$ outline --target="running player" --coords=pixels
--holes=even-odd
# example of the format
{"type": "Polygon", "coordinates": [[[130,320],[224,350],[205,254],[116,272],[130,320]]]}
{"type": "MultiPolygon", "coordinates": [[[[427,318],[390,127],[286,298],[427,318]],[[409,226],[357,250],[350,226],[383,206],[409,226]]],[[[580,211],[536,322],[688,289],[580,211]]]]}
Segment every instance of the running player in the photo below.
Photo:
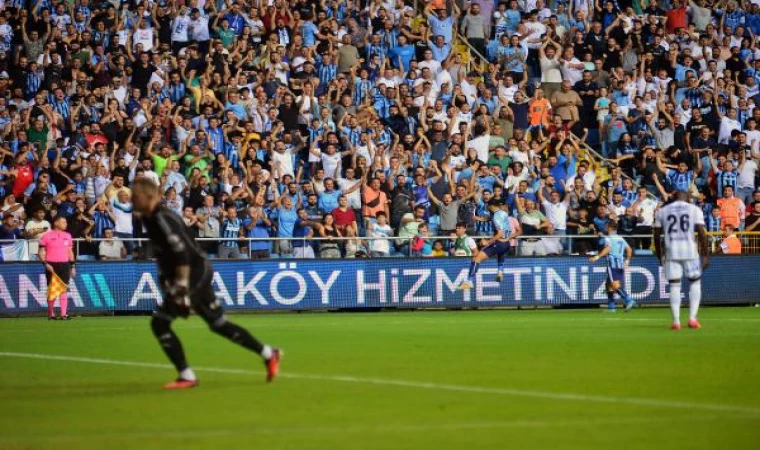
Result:
{"type": "Polygon", "coordinates": [[[624,280],[625,270],[628,268],[633,252],[630,246],[622,237],[617,234],[617,223],[611,222],[607,225],[608,236],[603,238],[604,247],[597,255],[589,258],[589,262],[594,263],[605,256],[607,260],[607,278],[606,285],[608,301],[608,311],[616,311],[615,293],[623,299],[626,313],[636,305],[636,303],[625,290],[622,286],[624,280]]]}
{"type": "Polygon", "coordinates": [[[510,245],[509,241],[517,237],[517,233],[512,231],[509,219],[508,206],[504,204],[498,204],[491,207],[495,210],[492,218],[494,229],[494,236],[486,241],[482,251],[476,253],[472,258],[467,279],[460,284],[459,289],[464,290],[471,289],[474,284],[474,280],[481,263],[490,257],[497,256],[498,271],[495,279],[499,282],[503,280],[503,271],[505,258],[510,249],[510,245]]]}
{"type": "Polygon", "coordinates": [[[280,351],[267,345],[263,345],[246,330],[227,320],[212,287],[213,270],[210,263],[181,218],[162,204],[158,186],[145,177],[134,180],[132,188],[134,210],[140,214],[152,244],[157,261],[159,281],[165,299],[152,315],[151,327],[163,350],[180,375],[176,380],[165,385],[164,389],[184,389],[198,386],[198,381],[195,374],[188,364],[180,341],[171,328],[172,321],[178,317],[188,318],[191,307],[206,322],[212,331],[261,356],[264,361],[267,372],[267,381],[272,381],[279,371],[280,351]]]}
{"type": "Polygon", "coordinates": [[[699,208],[689,203],[690,194],[685,191],[678,191],[675,196],[675,201],[662,207],[655,216],[654,227],[655,250],[669,282],[670,305],[673,318],[672,330],[680,330],[681,281],[684,275],[689,279],[689,328],[699,329],[701,326],[697,318],[701,295],[701,273],[709,267],[708,238],[703,214],[699,208]]]}

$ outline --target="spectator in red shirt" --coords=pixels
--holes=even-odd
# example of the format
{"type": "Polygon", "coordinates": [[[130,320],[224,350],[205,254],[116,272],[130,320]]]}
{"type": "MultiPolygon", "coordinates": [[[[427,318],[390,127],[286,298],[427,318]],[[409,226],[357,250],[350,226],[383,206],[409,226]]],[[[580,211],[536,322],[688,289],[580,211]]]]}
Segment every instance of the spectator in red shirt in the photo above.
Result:
{"type": "Polygon", "coordinates": [[[95,122],[89,126],[89,133],[87,130],[86,125],[84,131],[85,139],[87,142],[89,148],[93,148],[97,143],[108,144],[108,138],[101,132],[99,123],[95,122]]]}
{"type": "Polygon", "coordinates": [[[23,198],[23,195],[26,190],[34,181],[34,171],[27,157],[27,152],[22,152],[16,160],[16,165],[13,171],[15,176],[12,192],[16,198],[23,198]]]}
{"type": "Polygon", "coordinates": [[[674,0],[672,8],[666,11],[665,14],[667,18],[666,26],[669,34],[675,34],[676,30],[681,29],[686,29],[688,26],[688,20],[686,3],[679,0],[674,0]]]}
{"type": "Polygon", "coordinates": [[[345,237],[347,228],[352,228],[356,234],[353,235],[358,235],[358,226],[355,213],[353,209],[349,207],[347,197],[343,194],[339,199],[339,206],[332,212],[337,230],[345,237]]]}

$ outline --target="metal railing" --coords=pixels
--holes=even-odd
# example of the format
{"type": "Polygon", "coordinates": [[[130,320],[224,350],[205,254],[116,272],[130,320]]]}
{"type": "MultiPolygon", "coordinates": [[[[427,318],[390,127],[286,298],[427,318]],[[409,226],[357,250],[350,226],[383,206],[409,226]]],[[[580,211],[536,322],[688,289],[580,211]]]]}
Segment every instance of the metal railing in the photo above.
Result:
{"type": "MultiPolygon", "coordinates": [[[[340,257],[350,257],[356,255],[346,255],[346,249],[357,249],[357,253],[364,257],[405,257],[424,256],[422,250],[415,250],[414,245],[416,237],[333,237],[289,238],[276,237],[258,238],[195,238],[211,257],[227,252],[234,254],[238,257],[256,258],[304,256],[304,252],[295,249],[312,249],[316,258],[320,258],[320,251],[325,249],[326,244],[340,252],[340,257]],[[223,250],[222,244],[226,242],[234,242],[233,250],[223,250]],[[372,244],[384,241],[381,247],[372,244]],[[389,252],[385,255],[384,248],[388,248],[389,252]],[[265,246],[255,245],[266,242],[265,246]]],[[[578,255],[594,254],[598,249],[599,235],[537,235],[535,236],[520,236],[513,240],[512,253],[518,256],[527,247],[526,243],[544,246],[536,249],[536,256],[568,254],[578,255]]],[[[88,255],[86,245],[109,241],[119,241],[136,253],[135,258],[148,258],[150,251],[150,240],[146,238],[114,238],[110,239],[100,238],[74,238],[76,256],[81,259],[91,259],[96,255],[88,255]]],[[[423,245],[428,245],[432,251],[439,240],[447,255],[453,253],[456,236],[430,236],[423,239],[423,245]]],[[[633,244],[651,242],[651,236],[647,235],[624,236],[633,244]]],[[[489,240],[490,236],[467,236],[472,238],[482,246],[482,241],[489,240]]],[[[646,244],[641,250],[647,252],[651,248],[651,244],[646,244]]],[[[0,240],[0,245],[20,242],[0,240]]],[[[310,252],[306,251],[306,257],[312,257],[310,252]]],[[[29,254],[30,259],[35,259],[36,255],[29,254]]],[[[36,241],[29,240],[28,244],[36,241]]]]}
{"type": "MultiPolygon", "coordinates": [[[[606,158],[595,150],[584,141],[580,140],[576,134],[570,133],[574,136],[585,152],[595,158],[600,168],[607,167],[614,167],[618,165],[610,161],[610,159],[606,158]]],[[[638,189],[641,185],[635,179],[629,176],[625,173],[621,171],[621,176],[625,179],[629,179],[634,187],[634,189],[638,189]]],[[[652,199],[657,200],[657,197],[651,193],[652,192],[647,191],[647,196],[652,199]]]]}
{"type": "Polygon", "coordinates": [[[466,57],[467,70],[469,73],[472,69],[472,64],[478,64],[481,70],[487,70],[489,64],[489,60],[470,44],[468,39],[458,32],[457,31],[455,38],[455,44],[465,46],[470,54],[466,57]],[[475,61],[476,58],[479,61],[475,61]]]}
{"type": "MultiPolygon", "coordinates": [[[[341,257],[346,257],[345,248],[356,248],[367,257],[378,256],[373,249],[377,249],[373,242],[383,242],[382,248],[389,248],[388,257],[406,257],[421,256],[421,252],[413,250],[413,244],[417,237],[340,237],[304,237],[300,238],[284,237],[239,238],[199,237],[194,239],[214,258],[226,242],[233,242],[237,245],[226,248],[236,248],[241,257],[253,258],[258,257],[288,257],[298,253],[293,250],[300,248],[310,248],[315,250],[314,257],[319,258],[319,250],[324,249],[326,244],[341,250],[341,257]],[[258,256],[258,252],[266,252],[267,256],[258,256]],[[262,243],[268,244],[259,248],[253,248],[262,243]]],[[[512,240],[513,254],[519,256],[528,243],[541,243],[546,247],[535,256],[554,255],[572,255],[576,256],[593,255],[599,250],[600,235],[569,235],[554,234],[548,235],[519,236],[512,240]]],[[[121,242],[132,249],[150,249],[150,240],[146,238],[114,238],[110,239],[102,238],[77,238],[73,240],[75,244],[75,254],[87,257],[83,252],[83,246],[106,242],[121,242]]],[[[741,244],[741,254],[760,254],[760,232],[735,232],[741,244]]],[[[638,254],[654,253],[653,236],[646,234],[622,235],[638,254]]],[[[453,253],[456,236],[429,236],[423,238],[424,244],[432,246],[439,240],[447,254],[453,253]]],[[[719,232],[708,233],[711,253],[721,253],[720,248],[724,236],[719,232]]],[[[476,240],[481,248],[484,242],[492,238],[489,236],[466,235],[476,240]]],[[[6,245],[20,242],[20,240],[0,240],[0,248],[6,245]]],[[[31,239],[22,241],[33,245],[39,240],[31,239]]],[[[33,259],[37,255],[28,255],[33,259]]]]}
{"type": "MultiPolygon", "coordinates": [[[[760,253],[760,232],[746,232],[736,231],[734,234],[741,244],[741,254],[756,254],[760,253]]],[[[708,232],[711,253],[723,253],[720,247],[724,239],[723,233],[719,232],[708,232]]]]}

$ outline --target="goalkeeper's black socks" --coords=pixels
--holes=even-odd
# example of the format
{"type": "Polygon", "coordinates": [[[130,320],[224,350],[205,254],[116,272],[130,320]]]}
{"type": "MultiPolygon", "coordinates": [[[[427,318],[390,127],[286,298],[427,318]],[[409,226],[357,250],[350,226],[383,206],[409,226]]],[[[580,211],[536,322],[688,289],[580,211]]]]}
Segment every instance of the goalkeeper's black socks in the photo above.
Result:
{"type": "Polygon", "coordinates": [[[212,327],[213,331],[218,334],[243,347],[261,355],[264,346],[245,329],[233,323],[225,321],[222,325],[218,326],[212,327]]]}
{"type": "Polygon", "coordinates": [[[164,352],[179,373],[188,368],[183,348],[181,343],[176,335],[171,328],[171,322],[160,318],[154,317],[151,322],[151,327],[154,334],[158,340],[164,352]]]}

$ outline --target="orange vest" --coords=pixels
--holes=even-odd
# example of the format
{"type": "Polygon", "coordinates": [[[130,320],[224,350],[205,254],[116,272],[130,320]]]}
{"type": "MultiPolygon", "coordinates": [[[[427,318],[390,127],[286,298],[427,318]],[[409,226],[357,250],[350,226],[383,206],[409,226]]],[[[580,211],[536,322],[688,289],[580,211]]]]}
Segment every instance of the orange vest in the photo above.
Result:
{"type": "Polygon", "coordinates": [[[530,104],[529,109],[529,117],[531,126],[546,125],[548,120],[548,111],[550,107],[548,100],[545,97],[539,100],[535,100],[530,104]]]}
{"type": "Polygon", "coordinates": [[[724,238],[723,242],[722,242],[721,246],[723,250],[724,254],[741,254],[741,249],[742,247],[741,242],[735,235],[731,235],[731,236],[724,238]]]}
{"type": "Polygon", "coordinates": [[[735,228],[739,228],[740,222],[741,199],[734,197],[729,199],[723,198],[718,200],[717,203],[720,208],[720,215],[722,219],[722,226],[731,225],[735,228]]]}

